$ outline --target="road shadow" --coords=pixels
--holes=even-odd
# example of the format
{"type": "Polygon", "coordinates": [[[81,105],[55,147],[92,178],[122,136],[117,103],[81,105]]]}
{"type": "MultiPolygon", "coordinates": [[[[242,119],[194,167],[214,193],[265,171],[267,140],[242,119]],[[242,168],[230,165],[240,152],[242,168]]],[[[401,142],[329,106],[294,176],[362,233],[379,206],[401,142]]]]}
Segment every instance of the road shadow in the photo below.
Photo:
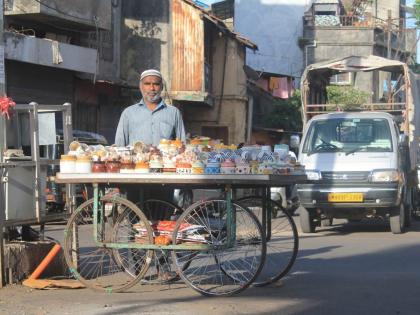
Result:
{"type": "MultiPolygon", "coordinates": [[[[334,220],[333,225],[328,227],[317,227],[315,233],[302,233],[300,227],[298,227],[298,232],[301,239],[307,238],[327,236],[345,236],[350,234],[365,233],[388,233],[393,234],[390,230],[389,221],[382,219],[379,218],[375,219],[364,219],[360,221],[356,222],[348,222],[345,220],[334,220]]],[[[420,221],[414,220],[412,218],[410,226],[405,228],[405,233],[416,232],[420,232],[420,221]]]]}

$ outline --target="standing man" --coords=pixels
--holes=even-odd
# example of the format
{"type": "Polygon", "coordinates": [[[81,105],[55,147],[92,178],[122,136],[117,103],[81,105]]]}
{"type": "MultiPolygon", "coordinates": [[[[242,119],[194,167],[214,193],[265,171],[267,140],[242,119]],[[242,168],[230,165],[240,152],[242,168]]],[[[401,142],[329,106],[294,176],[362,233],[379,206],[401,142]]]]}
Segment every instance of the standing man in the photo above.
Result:
{"type": "MultiPolygon", "coordinates": [[[[128,107],[122,113],[118,125],[115,138],[115,145],[122,146],[132,145],[136,142],[141,141],[145,143],[157,146],[161,139],[166,139],[173,140],[177,138],[184,142],[186,141],[185,129],[180,111],[176,107],[165,104],[161,96],[163,89],[163,80],[162,75],[158,70],[150,69],[141,73],[140,78],[139,87],[142,97],[140,102],[128,107]]],[[[134,187],[127,187],[126,190],[128,199],[135,202],[139,200],[155,199],[163,199],[169,201],[173,201],[174,190],[166,187],[152,188],[145,188],[140,192],[142,196],[139,196],[139,190],[134,187]]],[[[192,201],[192,192],[187,192],[176,190],[176,202],[182,206],[192,201]]]]}
{"type": "Polygon", "coordinates": [[[142,97],[140,102],[129,107],[124,110],[119,121],[116,133],[115,142],[118,146],[124,146],[131,145],[138,141],[157,146],[161,139],[168,139],[173,140],[177,138],[185,143],[185,129],[180,111],[176,107],[165,104],[161,96],[163,88],[163,80],[162,75],[158,70],[150,69],[141,73],[139,87],[142,97]]]}

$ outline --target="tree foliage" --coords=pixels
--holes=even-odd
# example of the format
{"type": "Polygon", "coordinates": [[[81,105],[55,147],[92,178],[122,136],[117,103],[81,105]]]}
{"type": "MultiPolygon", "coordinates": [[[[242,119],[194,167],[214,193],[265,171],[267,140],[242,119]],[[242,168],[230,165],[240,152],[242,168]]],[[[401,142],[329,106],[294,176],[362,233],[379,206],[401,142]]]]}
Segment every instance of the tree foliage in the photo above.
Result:
{"type": "Polygon", "coordinates": [[[337,106],[337,110],[347,110],[356,109],[360,107],[360,106],[368,101],[370,96],[368,92],[362,91],[352,86],[341,86],[331,85],[326,87],[327,91],[328,103],[330,104],[334,104],[337,106]]]}
{"type": "Polygon", "coordinates": [[[274,109],[263,119],[265,127],[272,128],[282,129],[288,131],[302,131],[301,101],[301,95],[300,90],[296,90],[293,96],[286,100],[276,100],[274,104],[274,109]]]}
{"type": "Polygon", "coordinates": [[[416,0],[414,4],[414,14],[416,21],[416,26],[419,27],[420,27],[420,0],[416,0]]]}

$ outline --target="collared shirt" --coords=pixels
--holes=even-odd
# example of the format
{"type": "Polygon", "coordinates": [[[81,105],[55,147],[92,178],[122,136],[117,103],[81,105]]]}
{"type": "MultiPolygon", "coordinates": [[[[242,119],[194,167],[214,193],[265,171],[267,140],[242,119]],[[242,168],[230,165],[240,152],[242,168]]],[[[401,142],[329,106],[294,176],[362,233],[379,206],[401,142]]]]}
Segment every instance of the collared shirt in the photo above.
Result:
{"type": "Polygon", "coordinates": [[[172,140],[177,138],[185,142],[185,131],[181,113],[176,107],[165,104],[163,100],[159,103],[157,107],[152,111],[148,108],[142,100],[140,102],[125,109],[121,115],[116,133],[115,144],[119,146],[124,146],[131,145],[138,141],[141,141],[148,144],[158,145],[161,139],[170,139],[172,140]]]}

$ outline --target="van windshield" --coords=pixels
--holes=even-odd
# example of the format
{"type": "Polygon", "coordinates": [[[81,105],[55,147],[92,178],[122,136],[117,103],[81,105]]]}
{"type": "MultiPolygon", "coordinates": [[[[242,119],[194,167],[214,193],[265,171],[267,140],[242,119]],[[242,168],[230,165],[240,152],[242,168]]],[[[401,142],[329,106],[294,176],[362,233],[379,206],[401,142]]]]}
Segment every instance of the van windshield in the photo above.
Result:
{"type": "Polygon", "coordinates": [[[327,152],[345,152],[347,155],[355,152],[392,152],[392,141],[390,127],[388,121],[383,118],[332,118],[324,120],[320,120],[312,122],[309,128],[303,147],[303,153],[309,154],[327,152]]]}

